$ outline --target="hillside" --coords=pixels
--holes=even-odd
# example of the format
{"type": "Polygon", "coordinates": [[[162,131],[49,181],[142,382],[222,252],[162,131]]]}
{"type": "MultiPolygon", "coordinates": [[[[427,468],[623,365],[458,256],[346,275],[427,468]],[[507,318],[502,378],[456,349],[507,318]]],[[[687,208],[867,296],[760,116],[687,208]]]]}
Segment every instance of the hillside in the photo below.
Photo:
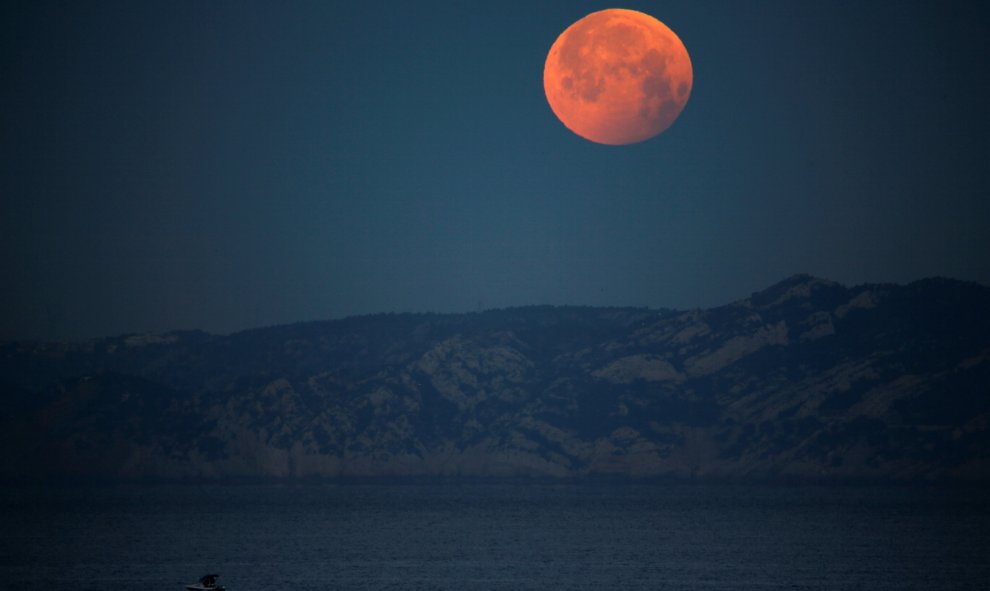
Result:
{"type": "Polygon", "coordinates": [[[0,391],[7,411],[2,418],[2,477],[7,480],[62,478],[184,479],[408,477],[675,478],[778,480],[990,480],[990,287],[933,278],[906,285],[845,286],[807,276],[795,276],[741,301],[708,310],[678,311],[606,308],[530,307],[456,315],[382,315],[266,328],[224,336],[195,332],[121,336],[76,344],[8,343],[0,346],[0,391]]]}

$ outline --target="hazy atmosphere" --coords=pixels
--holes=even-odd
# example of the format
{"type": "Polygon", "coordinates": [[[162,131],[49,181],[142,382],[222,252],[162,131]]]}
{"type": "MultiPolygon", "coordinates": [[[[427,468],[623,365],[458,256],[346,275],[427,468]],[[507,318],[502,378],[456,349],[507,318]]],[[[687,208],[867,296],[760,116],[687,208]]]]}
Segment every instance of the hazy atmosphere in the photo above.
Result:
{"type": "Polygon", "coordinates": [[[0,582],[12,589],[272,590],[747,590],[768,588],[890,591],[985,588],[990,576],[990,71],[987,65],[990,4],[971,2],[737,0],[633,1],[619,7],[575,0],[522,2],[8,1],[0,3],[0,549],[0,582]]]}
{"type": "Polygon", "coordinates": [[[666,133],[644,143],[618,147],[595,145],[569,132],[552,114],[542,90],[543,64],[551,44],[569,24],[603,5],[589,2],[404,3],[266,2],[5,2],[0,10],[0,275],[0,339],[67,339],[184,328],[228,332],[258,326],[379,312],[458,312],[538,303],[693,308],[728,303],[799,271],[845,283],[904,282],[935,275],[990,283],[990,243],[987,9],[977,2],[626,2],[662,19],[685,42],[694,67],[694,88],[683,114],[666,133]]]}

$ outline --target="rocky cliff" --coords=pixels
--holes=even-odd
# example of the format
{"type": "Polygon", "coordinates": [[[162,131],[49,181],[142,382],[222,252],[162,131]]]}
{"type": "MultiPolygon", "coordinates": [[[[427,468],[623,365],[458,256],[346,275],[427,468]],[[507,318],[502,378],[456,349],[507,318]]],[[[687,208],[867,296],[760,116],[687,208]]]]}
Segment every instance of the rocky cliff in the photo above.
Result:
{"type": "Polygon", "coordinates": [[[741,301],[709,310],[677,311],[626,309],[532,307],[459,315],[383,315],[274,327],[221,336],[195,332],[123,336],[76,344],[8,343],[0,346],[0,388],[7,411],[2,418],[2,476],[7,479],[68,477],[145,479],[420,477],[648,477],[741,479],[990,480],[990,287],[935,278],[906,285],[865,285],[852,288],[806,276],[795,276],[741,301]]]}

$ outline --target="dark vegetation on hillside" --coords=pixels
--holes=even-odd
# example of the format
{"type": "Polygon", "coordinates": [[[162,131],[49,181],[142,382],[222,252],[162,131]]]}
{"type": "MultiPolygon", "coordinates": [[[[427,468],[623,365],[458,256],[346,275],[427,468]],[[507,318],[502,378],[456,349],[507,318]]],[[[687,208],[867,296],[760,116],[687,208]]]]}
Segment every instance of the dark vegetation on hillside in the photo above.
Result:
{"type": "Polygon", "coordinates": [[[988,480],[990,470],[990,288],[941,278],[906,285],[867,285],[851,288],[806,276],[795,276],[741,301],[713,309],[690,311],[539,306],[454,315],[390,314],[272,327],[222,336],[193,331],[115,337],[74,344],[8,343],[0,345],[0,387],[6,410],[1,421],[4,479],[62,478],[169,479],[409,477],[651,477],[731,479],[988,480]]]}

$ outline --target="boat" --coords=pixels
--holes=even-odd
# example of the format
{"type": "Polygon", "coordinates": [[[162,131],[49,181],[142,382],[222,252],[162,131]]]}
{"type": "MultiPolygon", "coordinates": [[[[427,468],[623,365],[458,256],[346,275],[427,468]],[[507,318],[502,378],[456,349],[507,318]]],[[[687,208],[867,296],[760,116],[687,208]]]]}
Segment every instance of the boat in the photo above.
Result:
{"type": "Polygon", "coordinates": [[[189,591],[225,591],[225,588],[217,583],[218,574],[208,574],[201,577],[198,583],[186,585],[186,589],[189,591]]]}

